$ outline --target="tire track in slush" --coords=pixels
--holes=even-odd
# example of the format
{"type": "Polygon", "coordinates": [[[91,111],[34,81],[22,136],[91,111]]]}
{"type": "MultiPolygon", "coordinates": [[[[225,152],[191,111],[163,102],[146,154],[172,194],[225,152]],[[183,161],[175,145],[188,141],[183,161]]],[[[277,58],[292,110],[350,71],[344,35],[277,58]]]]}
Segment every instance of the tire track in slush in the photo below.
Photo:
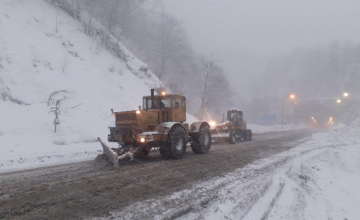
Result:
{"type": "MultiPolygon", "coordinates": [[[[277,158],[270,162],[266,161],[259,162],[261,166],[255,164],[241,169],[222,178],[213,180],[206,184],[201,184],[192,189],[173,194],[170,198],[166,198],[152,199],[135,203],[128,207],[120,211],[112,212],[111,217],[99,218],[102,220],[115,218],[116,219],[141,219],[145,218],[158,219],[201,219],[207,213],[212,216],[208,219],[222,219],[222,214],[217,213],[217,210],[209,210],[207,206],[215,205],[216,206],[223,203],[230,209],[232,209],[232,214],[225,217],[232,219],[245,219],[255,204],[269,192],[270,187],[275,187],[273,180],[274,176],[279,168],[287,170],[291,169],[291,164],[293,160],[302,156],[319,150],[323,153],[323,149],[330,146],[326,146],[320,148],[307,150],[303,152],[296,152],[292,155],[287,155],[277,158]],[[227,192],[236,191],[234,196],[226,194],[225,198],[221,198],[226,190],[227,192]],[[237,198],[236,192],[241,192],[241,199],[237,198]],[[227,203],[230,199],[232,204],[227,203]]],[[[277,201],[280,197],[286,185],[284,181],[278,184],[277,190],[262,215],[259,219],[267,219],[277,201]]]]}

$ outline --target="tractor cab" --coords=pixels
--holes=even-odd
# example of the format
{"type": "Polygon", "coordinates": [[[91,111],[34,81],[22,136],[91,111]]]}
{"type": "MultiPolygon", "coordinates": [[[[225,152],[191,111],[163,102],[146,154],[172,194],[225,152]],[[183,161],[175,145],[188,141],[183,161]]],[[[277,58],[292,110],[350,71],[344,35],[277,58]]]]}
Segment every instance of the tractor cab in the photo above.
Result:
{"type": "Polygon", "coordinates": [[[238,109],[232,109],[227,111],[227,120],[233,123],[234,127],[242,127],[243,125],[243,112],[238,109]]]}
{"type": "Polygon", "coordinates": [[[186,120],[186,107],[185,103],[186,99],[184,96],[171,94],[172,95],[167,95],[164,93],[161,95],[154,95],[154,90],[151,90],[151,96],[144,96],[143,99],[143,111],[150,112],[158,112],[160,120],[160,122],[185,122],[186,120]]]}

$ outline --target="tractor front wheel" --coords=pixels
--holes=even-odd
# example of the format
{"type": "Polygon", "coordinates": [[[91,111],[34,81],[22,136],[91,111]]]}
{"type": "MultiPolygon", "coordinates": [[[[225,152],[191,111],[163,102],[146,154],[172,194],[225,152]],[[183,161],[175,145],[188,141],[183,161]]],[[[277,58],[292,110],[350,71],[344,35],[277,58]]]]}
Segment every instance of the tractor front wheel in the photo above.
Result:
{"type": "Polygon", "coordinates": [[[235,144],[236,142],[236,132],[233,130],[232,129],[229,133],[229,143],[231,144],[235,144]]]}
{"type": "Polygon", "coordinates": [[[185,153],[186,149],[187,140],[186,133],[183,127],[179,126],[176,126],[172,128],[168,134],[167,140],[164,144],[160,146],[160,153],[164,159],[181,159],[185,153]]]}

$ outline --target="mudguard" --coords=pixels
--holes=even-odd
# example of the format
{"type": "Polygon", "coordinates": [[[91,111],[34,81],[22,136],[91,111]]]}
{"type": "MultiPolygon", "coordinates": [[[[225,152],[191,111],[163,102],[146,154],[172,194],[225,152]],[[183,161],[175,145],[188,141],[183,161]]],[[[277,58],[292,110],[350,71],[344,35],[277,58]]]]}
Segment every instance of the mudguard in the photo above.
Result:
{"type": "Polygon", "coordinates": [[[200,137],[200,129],[205,126],[209,127],[210,129],[210,125],[206,122],[195,122],[190,125],[189,134],[190,138],[191,136],[191,140],[198,140],[200,137]]]}
{"type": "Polygon", "coordinates": [[[189,132],[199,132],[201,128],[201,127],[206,126],[208,126],[210,129],[210,125],[206,122],[195,122],[190,125],[190,129],[189,132]]]}
{"type": "Polygon", "coordinates": [[[184,128],[185,131],[185,128],[183,124],[176,122],[165,122],[163,123],[162,123],[156,128],[156,132],[164,134],[167,134],[172,128],[172,127],[176,126],[180,126],[184,128]]]}

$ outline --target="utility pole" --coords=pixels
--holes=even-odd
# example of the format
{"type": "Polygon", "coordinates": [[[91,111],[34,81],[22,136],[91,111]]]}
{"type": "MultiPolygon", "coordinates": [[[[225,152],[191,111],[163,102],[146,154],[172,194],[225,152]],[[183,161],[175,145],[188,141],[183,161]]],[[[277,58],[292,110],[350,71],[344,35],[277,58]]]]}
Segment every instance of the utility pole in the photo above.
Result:
{"type": "MultiPolygon", "coordinates": [[[[285,98],[282,98],[281,114],[281,129],[283,129],[284,122],[283,117],[284,119],[284,104],[285,98]]],[[[294,94],[290,94],[289,98],[291,99],[289,100],[295,100],[295,96],[296,97],[294,94]]]]}

